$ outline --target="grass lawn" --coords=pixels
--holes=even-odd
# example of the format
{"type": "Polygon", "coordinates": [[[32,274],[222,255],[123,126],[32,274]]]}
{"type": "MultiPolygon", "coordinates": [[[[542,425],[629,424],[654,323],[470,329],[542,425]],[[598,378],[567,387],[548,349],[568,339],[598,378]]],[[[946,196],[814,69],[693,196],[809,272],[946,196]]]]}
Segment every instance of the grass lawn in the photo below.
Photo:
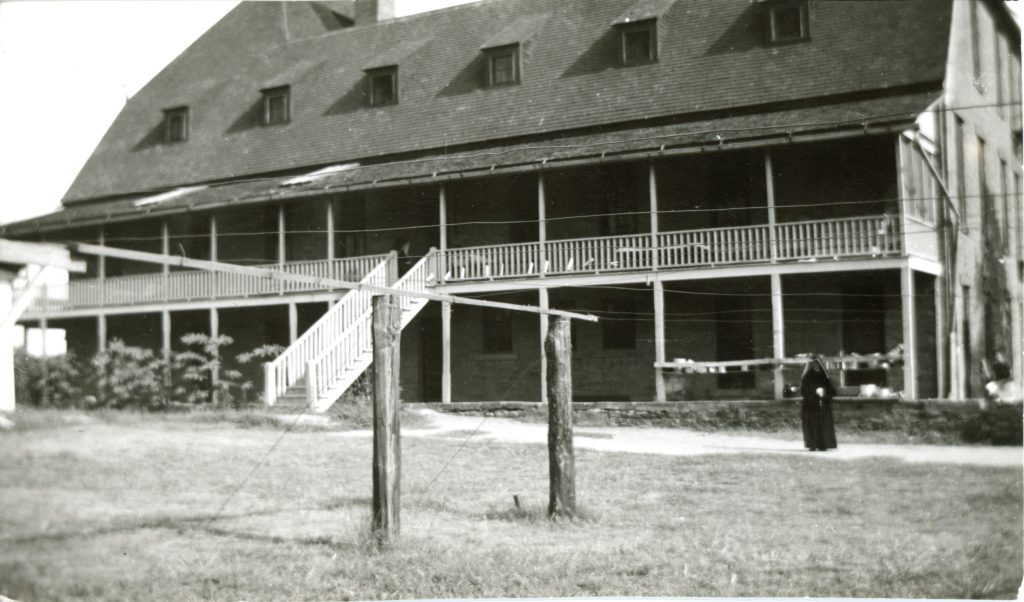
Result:
{"type": "Polygon", "coordinates": [[[813,596],[817,597],[1014,598],[1022,578],[1022,478],[1021,469],[912,464],[891,460],[835,461],[811,455],[669,457],[577,451],[577,494],[585,519],[553,525],[542,518],[547,496],[546,447],[410,438],[403,441],[402,541],[392,551],[374,552],[368,544],[371,440],[350,432],[306,430],[287,434],[249,481],[221,511],[222,505],[284,431],[258,421],[84,417],[47,427],[48,414],[23,411],[15,418],[32,427],[0,434],[0,593],[16,599],[249,600],[590,596],[813,596]],[[526,498],[526,512],[513,509],[513,494],[526,498]]]}

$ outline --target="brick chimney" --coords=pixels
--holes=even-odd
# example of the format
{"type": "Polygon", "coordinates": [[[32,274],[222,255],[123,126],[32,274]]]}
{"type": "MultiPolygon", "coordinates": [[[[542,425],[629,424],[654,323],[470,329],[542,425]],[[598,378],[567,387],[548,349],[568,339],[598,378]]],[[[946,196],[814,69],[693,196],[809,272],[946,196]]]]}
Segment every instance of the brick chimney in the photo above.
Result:
{"type": "Polygon", "coordinates": [[[355,21],[356,25],[370,24],[395,18],[395,0],[355,0],[355,21]]]}

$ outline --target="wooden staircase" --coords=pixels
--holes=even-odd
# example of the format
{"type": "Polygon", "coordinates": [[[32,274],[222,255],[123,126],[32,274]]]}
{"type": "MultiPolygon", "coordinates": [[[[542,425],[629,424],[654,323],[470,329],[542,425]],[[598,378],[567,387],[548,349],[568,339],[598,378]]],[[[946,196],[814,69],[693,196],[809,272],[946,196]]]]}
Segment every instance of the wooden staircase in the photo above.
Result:
{"type": "MultiPolygon", "coordinates": [[[[264,393],[266,405],[280,413],[323,412],[333,405],[372,363],[372,293],[354,289],[347,294],[275,360],[264,365],[265,382],[264,393]]],[[[426,292],[434,277],[430,270],[436,263],[436,251],[432,250],[396,282],[397,258],[393,253],[360,282],[415,292],[426,292]]],[[[402,308],[401,328],[409,324],[429,301],[400,295],[399,302],[402,308]]]]}

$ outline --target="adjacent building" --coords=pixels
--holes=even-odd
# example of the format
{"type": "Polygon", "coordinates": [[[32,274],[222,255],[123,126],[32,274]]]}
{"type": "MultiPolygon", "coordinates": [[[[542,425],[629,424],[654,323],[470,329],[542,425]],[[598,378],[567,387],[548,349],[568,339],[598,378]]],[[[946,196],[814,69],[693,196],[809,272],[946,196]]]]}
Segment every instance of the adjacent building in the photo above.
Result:
{"type": "MultiPolygon", "coordinates": [[[[844,354],[902,353],[899,365],[834,374],[847,389],[871,383],[901,391],[905,399],[980,397],[987,365],[1003,355],[1022,382],[1022,307],[1020,30],[1003,4],[995,1],[908,0],[899,2],[790,0],[489,0],[398,19],[387,0],[348,2],[243,2],[130,99],[67,193],[60,212],[0,228],[0,236],[51,242],[81,242],[526,304],[596,313],[600,324],[574,324],[574,392],[578,400],[663,400],[772,398],[799,375],[771,370],[680,377],[654,368],[674,358],[711,361],[844,354]]],[[[24,320],[66,330],[70,349],[87,357],[115,338],[169,352],[184,332],[228,333],[237,353],[267,342],[290,346],[280,359],[248,377],[262,384],[268,402],[297,397],[324,409],[368,366],[368,296],[341,290],[94,257],[86,274],[51,289],[24,320]]],[[[409,301],[403,321],[402,386],[406,401],[543,400],[543,317],[488,309],[409,301]]]]}

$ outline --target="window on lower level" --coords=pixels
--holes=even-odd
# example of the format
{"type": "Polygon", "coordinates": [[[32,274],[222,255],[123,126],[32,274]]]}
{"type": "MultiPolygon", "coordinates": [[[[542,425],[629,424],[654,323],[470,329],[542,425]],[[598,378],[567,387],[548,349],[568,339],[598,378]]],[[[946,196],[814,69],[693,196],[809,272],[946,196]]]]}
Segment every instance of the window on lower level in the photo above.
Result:
{"type": "Polygon", "coordinates": [[[511,311],[498,309],[485,309],[482,314],[482,349],[484,353],[513,353],[513,332],[511,311]]]}
{"type": "Polygon", "coordinates": [[[164,140],[169,143],[182,142],[188,139],[189,129],[189,112],[188,107],[176,107],[164,111],[164,140]]]}
{"type": "Polygon", "coordinates": [[[282,86],[274,88],[263,90],[263,121],[265,125],[271,125],[284,124],[290,121],[290,86],[282,86]]]}
{"type": "Polygon", "coordinates": [[[632,300],[628,299],[605,300],[601,317],[602,341],[602,348],[606,350],[636,349],[636,305],[632,300]]]}
{"type": "Polygon", "coordinates": [[[397,104],[398,100],[398,84],[397,67],[387,67],[368,71],[367,72],[369,91],[369,104],[372,106],[382,106],[386,105],[397,104]]]}

